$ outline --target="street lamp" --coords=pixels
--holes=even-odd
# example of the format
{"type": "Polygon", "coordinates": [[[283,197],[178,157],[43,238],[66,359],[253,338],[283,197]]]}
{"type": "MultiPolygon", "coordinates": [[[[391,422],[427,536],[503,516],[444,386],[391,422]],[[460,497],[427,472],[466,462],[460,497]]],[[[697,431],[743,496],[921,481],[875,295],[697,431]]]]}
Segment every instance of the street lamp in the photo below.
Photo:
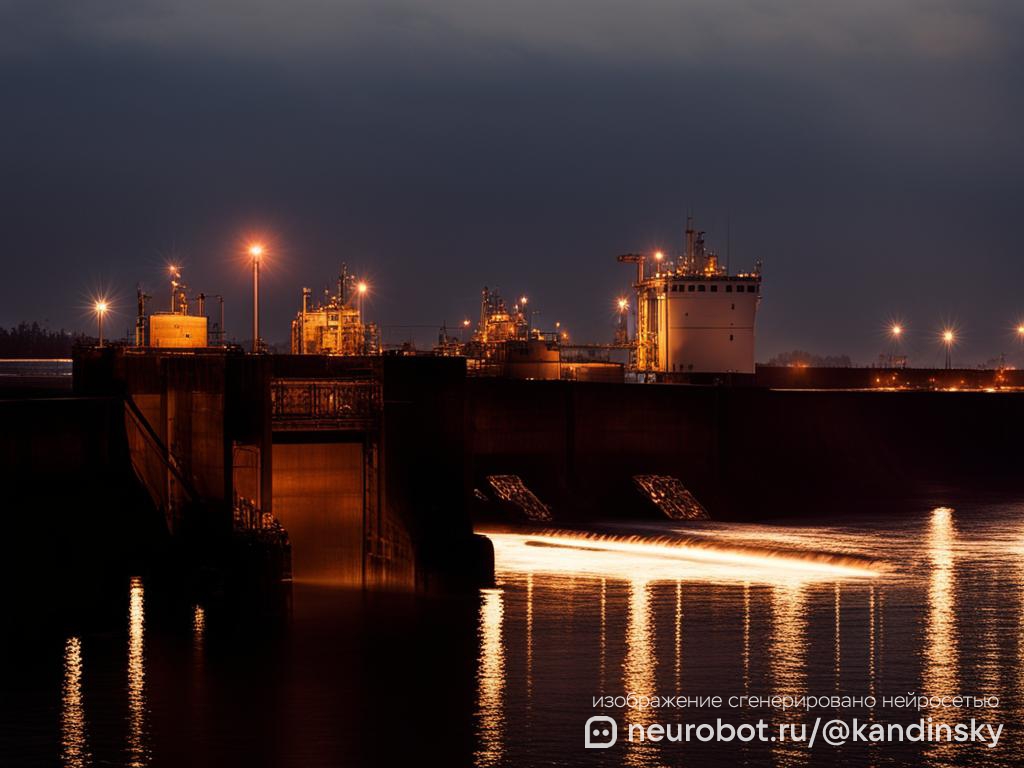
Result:
{"type": "Polygon", "coordinates": [[[892,352],[890,356],[890,367],[896,368],[896,359],[899,343],[903,333],[903,327],[897,322],[893,322],[889,330],[892,341],[892,352]]]}
{"type": "Polygon", "coordinates": [[[654,257],[656,264],[656,274],[660,274],[660,270],[661,264],[664,258],[664,254],[661,250],[655,251],[654,257]]]}
{"type": "Polygon", "coordinates": [[[253,274],[253,329],[252,352],[257,353],[260,349],[259,324],[259,268],[261,259],[264,253],[264,247],[259,243],[253,244],[249,247],[249,254],[252,258],[253,274]]]}
{"type": "Polygon", "coordinates": [[[942,332],[942,339],[945,346],[945,367],[947,370],[952,368],[951,362],[951,348],[956,341],[954,330],[947,328],[942,332]]]}
{"type": "Polygon", "coordinates": [[[360,281],[357,285],[358,307],[359,322],[363,323],[363,298],[368,290],[368,284],[364,281],[360,281]]]}
{"type": "Polygon", "coordinates": [[[94,309],[97,315],[98,327],[98,347],[103,348],[103,323],[104,317],[109,307],[107,301],[101,299],[95,302],[94,309]]]}
{"type": "Polygon", "coordinates": [[[176,312],[177,297],[179,282],[178,282],[181,278],[181,274],[179,266],[172,264],[168,266],[171,281],[170,300],[170,310],[172,313],[176,312]]]}
{"type": "Polygon", "coordinates": [[[615,344],[622,345],[628,344],[628,316],[629,302],[624,296],[617,299],[616,304],[618,311],[618,320],[615,335],[615,344]]]}

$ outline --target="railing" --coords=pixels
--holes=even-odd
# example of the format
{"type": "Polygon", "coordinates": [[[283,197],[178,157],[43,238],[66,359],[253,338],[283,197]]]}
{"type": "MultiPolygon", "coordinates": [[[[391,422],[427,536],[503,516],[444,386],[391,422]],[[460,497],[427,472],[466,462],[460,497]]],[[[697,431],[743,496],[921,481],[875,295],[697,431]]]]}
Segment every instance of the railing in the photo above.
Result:
{"type": "Polygon", "coordinates": [[[273,425],[275,429],[365,429],[376,425],[380,415],[382,398],[380,382],[375,379],[355,379],[275,379],[271,385],[271,396],[273,425]]]}
{"type": "Polygon", "coordinates": [[[233,512],[233,529],[235,538],[250,550],[259,553],[263,559],[265,571],[279,581],[292,581],[292,569],[291,546],[287,531],[272,514],[261,510],[253,500],[235,495],[233,512]]]}

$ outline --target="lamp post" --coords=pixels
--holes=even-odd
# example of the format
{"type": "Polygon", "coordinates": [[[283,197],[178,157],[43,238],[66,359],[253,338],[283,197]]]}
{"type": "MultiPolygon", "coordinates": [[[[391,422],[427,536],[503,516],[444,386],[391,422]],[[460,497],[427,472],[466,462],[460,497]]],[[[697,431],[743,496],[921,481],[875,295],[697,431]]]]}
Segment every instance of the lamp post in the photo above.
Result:
{"type": "Polygon", "coordinates": [[[955,341],[955,332],[951,329],[945,329],[942,335],[942,339],[945,346],[945,368],[949,371],[952,367],[951,352],[951,348],[955,341]]]}
{"type": "Polygon", "coordinates": [[[359,319],[359,323],[363,325],[363,299],[368,291],[368,284],[364,281],[360,281],[357,285],[358,306],[357,307],[359,319]]]}
{"type": "Polygon", "coordinates": [[[94,308],[97,316],[98,328],[98,347],[103,348],[103,323],[104,317],[109,307],[108,303],[104,300],[100,300],[95,303],[94,308]]]}
{"type": "Polygon", "coordinates": [[[899,347],[899,343],[903,332],[902,326],[898,323],[893,323],[890,328],[890,333],[892,340],[892,352],[890,358],[890,367],[896,368],[896,359],[899,347]]]}
{"type": "Polygon", "coordinates": [[[252,345],[252,353],[258,353],[260,349],[259,324],[259,266],[264,250],[262,244],[252,244],[249,249],[249,253],[252,259],[253,273],[253,325],[252,332],[253,336],[252,345]]]}
{"type": "Polygon", "coordinates": [[[617,299],[618,318],[618,322],[615,335],[615,343],[618,345],[627,345],[629,340],[628,331],[628,323],[629,301],[624,297],[617,299]]]}
{"type": "Polygon", "coordinates": [[[173,264],[169,266],[169,270],[171,282],[170,299],[170,312],[175,313],[177,309],[177,295],[181,273],[179,267],[173,264]]]}

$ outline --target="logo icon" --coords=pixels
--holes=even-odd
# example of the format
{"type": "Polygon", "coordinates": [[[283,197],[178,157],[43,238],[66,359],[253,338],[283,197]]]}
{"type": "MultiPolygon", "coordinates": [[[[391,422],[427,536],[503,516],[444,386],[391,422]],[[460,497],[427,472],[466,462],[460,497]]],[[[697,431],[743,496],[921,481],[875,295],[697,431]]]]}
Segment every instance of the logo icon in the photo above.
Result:
{"type": "Polygon", "coordinates": [[[615,720],[609,716],[598,715],[588,719],[585,725],[585,747],[589,749],[604,749],[614,746],[617,740],[617,725],[615,720]]]}

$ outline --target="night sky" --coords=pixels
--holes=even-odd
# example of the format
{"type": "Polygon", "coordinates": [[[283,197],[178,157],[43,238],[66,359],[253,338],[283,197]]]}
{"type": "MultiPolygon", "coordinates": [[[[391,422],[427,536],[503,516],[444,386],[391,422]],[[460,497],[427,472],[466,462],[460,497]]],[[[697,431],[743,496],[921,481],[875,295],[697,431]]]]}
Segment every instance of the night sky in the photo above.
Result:
{"type": "Polygon", "coordinates": [[[942,364],[936,333],[948,321],[959,326],[958,363],[982,363],[1005,351],[1012,362],[1024,363],[1014,329],[1024,314],[1024,181],[1024,3],[939,0],[658,1],[438,0],[431,2],[292,0],[92,0],[0,1],[1,324],[44,319],[53,327],[91,328],[89,296],[109,290],[119,310],[108,326],[119,333],[132,324],[136,282],[165,301],[165,264],[178,260],[193,291],[226,295],[229,331],[247,338],[250,283],[242,249],[257,236],[272,250],[262,287],[265,338],[283,342],[303,285],[322,290],[345,261],[373,284],[369,314],[385,326],[385,341],[430,337],[438,325],[476,316],[482,285],[529,296],[543,328],[560,320],[576,340],[611,340],[614,298],[626,290],[634,271],[614,259],[628,250],[681,248],[686,209],[694,209],[711,243],[724,251],[729,220],[733,269],[765,262],[757,359],[796,348],[869,362],[888,347],[884,328],[893,316],[904,320],[913,363],[942,364]]]}

